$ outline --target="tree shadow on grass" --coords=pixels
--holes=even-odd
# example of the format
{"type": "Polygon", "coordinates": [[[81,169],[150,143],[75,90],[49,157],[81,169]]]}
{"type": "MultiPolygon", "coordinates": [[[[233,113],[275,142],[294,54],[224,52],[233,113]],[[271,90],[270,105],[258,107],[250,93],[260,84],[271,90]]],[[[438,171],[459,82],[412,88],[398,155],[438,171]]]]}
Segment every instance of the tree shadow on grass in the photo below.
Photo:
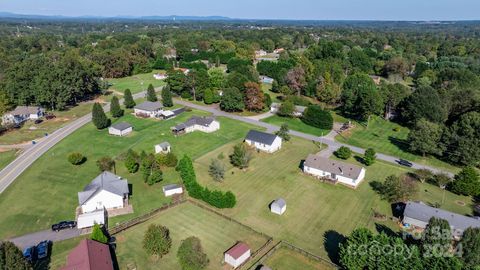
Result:
{"type": "Polygon", "coordinates": [[[358,162],[364,164],[364,158],[358,155],[354,155],[354,159],[358,162]]]}
{"type": "Polygon", "coordinates": [[[401,234],[392,230],[392,229],[385,225],[379,223],[375,223],[375,227],[378,233],[383,233],[391,237],[400,237],[401,235],[401,234]]]}
{"type": "Polygon", "coordinates": [[[324,233],[324,247],[327,252],[329,259],[336,264],[339,264],[339,254],[340,244],[344,242],[347,239],[344,235],[333,230],[329,230],[324,233]]]}
{"type": "Polygon", "coordinates": [[[383,196],[383,183],[382,183],[378,181],[371,181],[369,184],[373,191],[374,191],[381,196],[383,196]]]}

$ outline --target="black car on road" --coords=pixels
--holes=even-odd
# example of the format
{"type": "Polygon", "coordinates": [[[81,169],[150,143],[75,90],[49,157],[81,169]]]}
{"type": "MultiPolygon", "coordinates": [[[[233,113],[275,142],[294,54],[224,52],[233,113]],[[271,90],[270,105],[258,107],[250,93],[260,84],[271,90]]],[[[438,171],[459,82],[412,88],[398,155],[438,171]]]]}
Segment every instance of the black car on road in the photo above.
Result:
{"type": "Polygon", "coordinates": [[[408,161],[403,159],[400,159],[396,162],[398,162],[398,164],[408,167],[412,167],[413,165],[414,164],[408,161]]]}
{"type": "Polygon", "coordinates": [[[61,221],[61,222],[54,224],[51,226],[52,230],[57,232],[61,230],[72,228],[75,228],[77,226],[77,222],[75,221],[61,221]]]}

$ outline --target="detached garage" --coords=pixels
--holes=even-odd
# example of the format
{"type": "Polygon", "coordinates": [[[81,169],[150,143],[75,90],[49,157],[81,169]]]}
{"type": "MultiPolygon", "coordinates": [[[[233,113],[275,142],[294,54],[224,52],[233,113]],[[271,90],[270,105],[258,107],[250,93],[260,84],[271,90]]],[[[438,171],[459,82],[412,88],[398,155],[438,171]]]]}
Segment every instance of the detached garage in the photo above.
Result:
{"type": "Polygon", "coordinates": [[[133,131],[133,127],[129,123],[123,122],[112,125],[113,126],[109,127],[109,134],[119,136],[124,136],[132,132],[133,131]]]}
{"type": "Polygon", "coordinates": [[[95,211],[82,214],[79,215],[77,219],[77,228],[81,229],[86,228],[93,227],[95,223],[96,224],[103,225],[105,224],[106,215],[104,209],[100,209],[95,211]]]}

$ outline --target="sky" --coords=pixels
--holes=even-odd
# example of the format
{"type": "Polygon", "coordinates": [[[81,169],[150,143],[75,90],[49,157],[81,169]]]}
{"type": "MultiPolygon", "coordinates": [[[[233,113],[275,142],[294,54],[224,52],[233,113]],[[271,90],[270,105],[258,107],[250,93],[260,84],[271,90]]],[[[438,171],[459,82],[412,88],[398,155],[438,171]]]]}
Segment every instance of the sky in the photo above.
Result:
{"type": "Polygon", "coordinates": [[[107,17],[118,16],[150,16],[154,15],[163,16],[175,15],[194,16],[224,16],[234,18],[253,19],[337,20],[480,20],[480,0],[0,0],[0,12],[9,12],[21,14],[50,15],[79,16],[103,16],[107,17]]]}

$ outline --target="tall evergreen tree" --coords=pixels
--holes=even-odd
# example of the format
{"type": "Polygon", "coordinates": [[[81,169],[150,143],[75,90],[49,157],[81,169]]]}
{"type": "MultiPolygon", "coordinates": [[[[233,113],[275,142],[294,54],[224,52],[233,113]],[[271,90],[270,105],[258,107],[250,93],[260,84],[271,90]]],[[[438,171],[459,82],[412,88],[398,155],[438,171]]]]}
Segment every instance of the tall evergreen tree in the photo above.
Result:
{"type": "Polygon", "coordinates": [[[131,92],[130,89],[126,89],[124,93],[124,106],[129,109],[134,107],[136,104],[134,100],[131,92]]]}
{"type": "Polygon", "coordinates": [[[119,103],[119,99],[115,96],[113,96],[111,101],[110,110],[111,114],[114,118],[118,118],[122,116],[123,116],[124,112],[121,108],[119,103]]]}
{"type": "Polygon", "coordinates": [[[97,129],[103,129],[109,126],[110,126],[110,119],[108,119],[102,107],[99,103],[95,103],[93,106],[92,113],[92,120],[97,129]]]}
{"type": "Polygon", "coordinates": [[[154,102],[158,101],[158,99],[156,95],[155,90],[152,84],[149,84],[148,88],[147,89],[146,99],[149,101],[154,102]]]}
{"type": "Polygon", "coordinates": [[[169,87],[168,85],[164,87],[161,93],[163,105],[165,107],[172,107],[173,105],[172,94],[170,89],[170,85],[169,87]]]}
{"type": "Polygon", "coordinates": [[[9,269],[16,270],[28,270],[33,269],[23,256],[22,252],[14,243],[7,241],[5,242],[0,242],[0,269],[5,270],[9,269]]]}
{"type": "Polygon", "coordinates": [[[98,242],[106,244],[108,242],[108,238],[104,233],[102,229],[99,224],[94,224],[92,232],[90,238],[92,240],[94,240],[98,242]]]}

